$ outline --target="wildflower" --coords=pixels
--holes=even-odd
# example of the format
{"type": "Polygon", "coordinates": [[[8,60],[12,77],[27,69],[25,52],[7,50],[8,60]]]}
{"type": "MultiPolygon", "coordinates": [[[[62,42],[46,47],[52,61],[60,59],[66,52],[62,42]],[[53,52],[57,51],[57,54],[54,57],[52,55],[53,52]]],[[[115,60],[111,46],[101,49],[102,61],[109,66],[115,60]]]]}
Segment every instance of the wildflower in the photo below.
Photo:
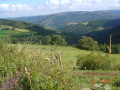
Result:
{"type": "Polygon", "coordinates": [[[107,84],[106,86],[105,84],[105,88],[104,86],[105,90],[110,90],[110,86],[107,84]]]}
{"type": "Polygon", "coordinates": [[[94,87],[101,87],[103,85],[101,84],[95,84],[94,87]]]}
{"type": "Polygon", "coordinates": [[[45,59],[49,61],[50,59],[51,58],[47,58],[45,59]]]}

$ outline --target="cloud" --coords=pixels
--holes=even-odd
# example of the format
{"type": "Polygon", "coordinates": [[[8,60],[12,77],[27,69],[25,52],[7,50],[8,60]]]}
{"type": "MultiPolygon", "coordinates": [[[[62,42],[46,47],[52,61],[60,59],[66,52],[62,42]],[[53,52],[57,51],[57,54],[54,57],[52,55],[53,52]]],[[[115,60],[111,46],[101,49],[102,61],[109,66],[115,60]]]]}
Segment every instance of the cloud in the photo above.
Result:
{"type": "Polygon", "coordinates": [[[16,5],[12,4],[14,5],[6,4],[0,4],[0,12],[3,12],[0,15],[0,17],[14,17],[27,16],[42,15],[56,13],[60,12],[73,11],[87,11],[100,10],[115,9],[119,9],[120,7],[120,0],[46,0],[46,3],[42,6],[34,6],[23,4],[14,4],[16,5]]]}
{"type": "Polygon", "coordinates": [[[113,9],[120,8],[120,0],[47,0],[46,2],[46,6],[50,8],[49,9],[53,10],[58,9],[58,11],[60,11],[64,9],[65,12],[67,8],[68,11],[69,10],[83,10],[81,11],[86,10],[100,10],[109,9],[113,9]]]}
{"type": "Polygon", "coordinates": [[[31,16],[41,14],[40,12],[42,8],[42,11],[45,9],[38,6],[22,5],[22,4],[11,5],[7,4],[0,4],[0,12],[2,12],[0,15],[0,17],[14,17],[27,16],[31,16]]]}
{"type": "Polygon", "coordinates": [[[28,10],[26,11],[31,10],[32,10],[32,7],[28,5],[24,5],[20,4],[14,5],[4,4],[0,4],[0,10],[11,11],[23,11],[28,10]]]}
{"type": "Polygon", "coordinates": [[[84,7],[87,11],[88,8],[92,9],[94,6],[98,6],[99,4],[99,7],[102,2],[102,0],[47,0],[46,2],[46,6],[50,8],[48,9],[56,9],[60,8],[58,9],[64,8],[66,11],[66,8],[69,9],[82,10],[84,7]]]}
{"type": "Polygon", "coordinates": [[[120,0],[115,0],[116,3],[120,3],[120,0]]]}

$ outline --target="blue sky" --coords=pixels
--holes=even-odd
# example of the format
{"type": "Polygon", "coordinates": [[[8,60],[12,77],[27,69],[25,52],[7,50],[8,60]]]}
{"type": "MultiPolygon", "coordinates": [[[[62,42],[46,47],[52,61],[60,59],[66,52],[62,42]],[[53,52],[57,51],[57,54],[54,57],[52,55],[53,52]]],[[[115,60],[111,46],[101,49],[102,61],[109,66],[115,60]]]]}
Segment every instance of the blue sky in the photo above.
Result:
{"type": "Polygon", "coordinates": [[[6,3],[11,5],[15,4],[13,5],[18,4],[22,4],[35,5],[44,5],[46,1],[47,0],[0,0],[0,4],[2,4],[6,3]]]}
{"type": "Polygon", "coordinates": [[[31,16],[42,15],[43,15],[55,13],[61,12],[74,11],[86,11],[103,10],[120,9],[120,0],[0,0],[0,18],[13,17],[31,16]]]}

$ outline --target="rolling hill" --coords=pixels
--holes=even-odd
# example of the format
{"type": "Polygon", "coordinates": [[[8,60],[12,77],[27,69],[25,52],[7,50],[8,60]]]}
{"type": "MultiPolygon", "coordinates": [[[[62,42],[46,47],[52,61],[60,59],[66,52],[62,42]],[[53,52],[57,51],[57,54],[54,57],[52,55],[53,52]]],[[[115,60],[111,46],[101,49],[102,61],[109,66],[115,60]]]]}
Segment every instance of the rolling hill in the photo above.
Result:
{"type": "MultiPolygon", "coordinates": [[[[22,17],[12,18],[11,20],[24,21],[33,23],[31,22],[33,22],[38,19],[40,19],[46,16],[42,15],[44,16],[40,15],[42,16],[36,16],[26,17],[22,17]]],[[[9,17],[8,19],[10,19],[9,17]]]]}
{"type": "Polygon", "coordinates": [[[34,25],[36,24],[29,23],[18,21],[14,21],[8,20],[0,19],[0,38],[14,37],[14,38],[18,39],[22,39],[22,40],[30,36],[31,36],[35,35],[33,36],[37,38],[35,39],[40,39],[40,37],[53,34],[57,31],[49,30],[51,29],[46,29],[43,27],[39,25],[34,25]]]}
{"type": "Polygon", "coordinates": [[[79,23],[84,22],[97,20],[110,19],[115,19],[120,18],[120,10],[109,10],[105,11],[82,11],[68,12],[58,13],[44,16],[40,16],[28,17],[15,18],[11,18],[11,20],[24,21],[33,23],[37,24],[42,25],[48,28],[57,28],[62,26],[67,25],[71,23],[79,23]]]}
{"type": "MultiPolygon", "coordinates": [[[[72,45],[77,43],[78,41],[83,35],[93,37],[93,38],[101,43],[107,42],[108,44],[109,37],[108,37],[111,31],[113,34],[113,38],[116,38],[116,40],[114,39],[113,43],[115,43],[115,44],[119,43],[119,38],[117,38],[120,34],[116,32],[120,31],[119,30],[115,31],[113,30],[117,27],[118,30],[120,23],[120,10],[109,10],[105,11],[85,11],[67,12],[59,13],[43,16],[24,17],[20,18],[14,18],[11,20],[17,20],[14,22],[20,21],[24,21],[33,23],[38,24],[36,25],[30,24],[34,26],[27,26],[27,24],[24,26],[25,25],[20,25],[20,27],[19,26],[19,24],[14,26],[12,27],[18,26],[16,27],[22,28],[23,26],[25,30],[26,29],[27,29],[31,31],[37,32],[37,35],[43,35],[41,36],[49,35],[53,34],[55,31],[48,30],[46,31],[47,30],[43,27],[38,25],[43,25],[47,28],[53,28],[59,30],[59,34],[66,38],[68,44],[72,45]],[[102,38],[103,35],[106,39],[102,38]],[[41,28],[41,29],[38,28],[42,27],[41,28]]],[[[26,22],[21,22],[24,23],[26,22]]]]}

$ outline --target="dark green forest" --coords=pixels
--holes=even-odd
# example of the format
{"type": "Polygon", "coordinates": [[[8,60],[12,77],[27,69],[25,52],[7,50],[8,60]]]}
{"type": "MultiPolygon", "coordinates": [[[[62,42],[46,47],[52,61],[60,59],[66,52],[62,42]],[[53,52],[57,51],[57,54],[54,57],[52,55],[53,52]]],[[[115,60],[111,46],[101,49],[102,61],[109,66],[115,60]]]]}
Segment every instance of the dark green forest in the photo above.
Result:
{"type": "Polygon", "coordinates": [[[63,36],[66,36],[66,40],[67,40],[69,44],[76,44],[81,37],[84,36],[88,36],[93,38],[97,41],[102,44],[107,43],[109,43],[109,38],[110,34],[113,34],[113,44],[119,44],[120,42],[119,37],[120,35],[119,30],[120,32],[119,28],[120,29],[119,25],[120,27],[120,19],[108,19],[104,20],[101,20],[86,22],[78,24],[72,25],[68,25],[57,29],[60,31],[61,31],[63,36]]]}

